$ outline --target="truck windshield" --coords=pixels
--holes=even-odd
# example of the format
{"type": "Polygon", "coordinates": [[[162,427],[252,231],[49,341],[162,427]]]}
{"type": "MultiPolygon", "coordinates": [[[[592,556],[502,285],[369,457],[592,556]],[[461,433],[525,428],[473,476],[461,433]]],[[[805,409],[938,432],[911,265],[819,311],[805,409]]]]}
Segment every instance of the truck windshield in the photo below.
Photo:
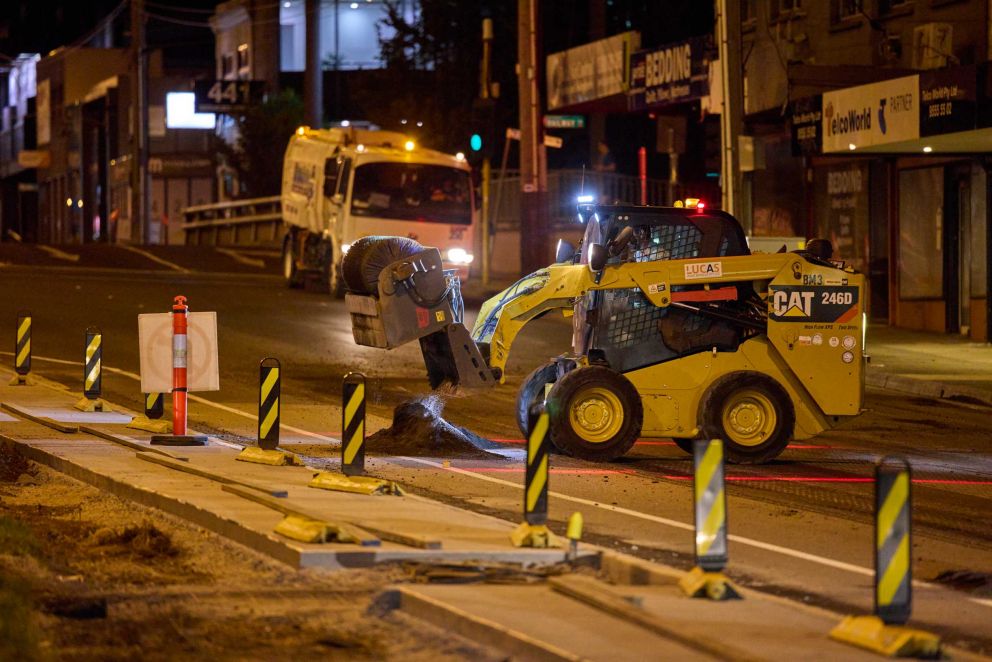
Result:
{"type": "Polygon", "coordinates": [[[451,167],[411,163],[381,162],[362,165],[355,170],[351,211],[353,215],[396,219],[470,225],[472,220],[470,177],[468,172],[451,167]]]}

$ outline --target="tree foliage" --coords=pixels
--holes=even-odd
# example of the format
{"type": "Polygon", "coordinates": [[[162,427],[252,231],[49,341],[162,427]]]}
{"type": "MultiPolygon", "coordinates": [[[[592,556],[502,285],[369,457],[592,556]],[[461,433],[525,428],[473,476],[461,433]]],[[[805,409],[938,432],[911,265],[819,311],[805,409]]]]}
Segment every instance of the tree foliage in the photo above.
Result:
{"type": "MultiPolygon", "coordinates": [[[[424,122],[417,138],[424,144],[447,151],[467,151],[472,104],[479,93],[482,50],[481,27],[483,17],[487,15],[493,19],[494,29],[492,79],[500,83],[504,92],[514,89],[513,64],[516,55],[514,13],[516,4],[509,0],[494,0],[490,2],[466,2],[462,0],[419,0],[419,11],[410,11],[410,3],[401,0],[385,0],[387,15],[378,28],[384,69],[374,74],[375,84],[352,90],[353,100],[365,117],[384,127],[418,133],[415,122],[424,122]],[[408,125],[400,125],[400,119],[408,119],[408,125]]],[[[501,106],[512,110],[514,97],[501,100],[501,106]]]]}
{"type": "Polygon", "coordinates": [[[290,89],[271,97],[261,104],[251,107],[237,121],[238,138],[234,147],[221,148],[237,172],[242,184],[242,193],[248,197],[260,197],[276,195],[280,192],[283,160],[283,156],[289,140],[296,128],[303,123],[304,109],[302,100],[290,89]]]}

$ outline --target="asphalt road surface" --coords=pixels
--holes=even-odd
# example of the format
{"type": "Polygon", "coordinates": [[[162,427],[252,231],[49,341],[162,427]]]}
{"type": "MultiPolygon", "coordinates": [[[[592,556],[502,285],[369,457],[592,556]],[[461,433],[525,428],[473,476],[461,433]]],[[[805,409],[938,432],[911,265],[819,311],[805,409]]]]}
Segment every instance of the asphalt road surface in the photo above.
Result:
{"type": "MultiPolygon", "coordinates": [[[[728,467],[729,529],[732,537],[729,575],[745,584],[847,613],[871,612],[873,463],[884,454],[899,454],[913,465],[915,625],[941,632],[948,640],[978,651],[992,652],[992,439],[989,408],[868,390],[867,413],[843,428],[794,446],[769,465],[728,467]]],[[[354,345],[344,304],[314,291],[288,291],[276,277],[249,275],[0,269],[1,313],[13,349],[15,312],[24,308],[33,311],[34,372],[81,391],[84,330],[94,324],[104,334],[104,398],[137,410],[141,405],[138,371],[137,314],[168,311],[174,295],[186,295],[192,311],[218,311],[221,389],[191,403],[191,426],[250,442],[254,434],[259,360],[272,355],[283,363],[283,440],[312,456],[333,457],[337,451],[329,441],[339,431],[341,377],[351,369],[368,375],[370,427],[389,419],[396,404],[428,392],[419,346],[415,344],[388,352],[354,345]]],[[[585,514],[587,540],[687,568],[691,566],[691,459],[668,441],[640,442],[625,459],[604,466],[555,455],[552,460],[551,524],[558,527],[577,509],[585,514]]],[[[521,378],[541,361],[568,348],[571,327],[559,318],[540,320],[527,328],[515,346],[506,384],[486,393],[456,393],[445,396],[445,418],[507,448],[508,457],[469,452],[438,456],[428,450],[399,457],[373,457],[374,472],[401,480],[415,491],[511,520],[520,519],[520,434],[514,422],[514,398],[521,378]]],[[[10,351],[0,357],[10,364],[10,351]]]]}

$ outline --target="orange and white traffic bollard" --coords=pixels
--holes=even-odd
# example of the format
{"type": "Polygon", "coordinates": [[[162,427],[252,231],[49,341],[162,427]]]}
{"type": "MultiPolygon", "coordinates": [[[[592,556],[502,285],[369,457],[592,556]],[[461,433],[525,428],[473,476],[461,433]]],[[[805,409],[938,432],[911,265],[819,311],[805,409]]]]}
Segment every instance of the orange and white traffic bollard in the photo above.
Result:
{"type": "Polygon", "coordinates": [[[203,435],[187,435],[187,371],[188,357],[187,334],[187,320],[188,308],[185,295],[175,296],[172,310],[173,318],[173,387],[172,392],[173,414],[173,435],[156,435],[151,438],[151,444],[178,446],[206,445],[207,437],[203,435]]]}

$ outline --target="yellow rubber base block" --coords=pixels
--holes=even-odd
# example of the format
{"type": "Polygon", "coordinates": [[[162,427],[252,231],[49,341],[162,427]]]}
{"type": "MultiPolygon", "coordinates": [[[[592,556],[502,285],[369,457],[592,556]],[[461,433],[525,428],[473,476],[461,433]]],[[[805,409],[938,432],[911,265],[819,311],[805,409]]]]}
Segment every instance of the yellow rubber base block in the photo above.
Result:
{"type": "Polygon", "coordinates": [[[111,412],[112,409],[106,402],[99,398],[95,399],[91,399],[84,397],[77,401],[74,406],[76,409],[83,412],[111,412]]]}
{"type": "Polygon", "coordinates": [[[140,415],[133,418],[126,426],[128,428],[146,431],[161,434],[172,433],[172,425],[171,421],[164,419],[150,419],[144,415],[140,415]]]}
{"type": "Polygon", "coordinates": [[[523,521],[511,534],[511,541],[515,547],[549,548],[562,546],[561,541],[550,530],[546,525],[533,525],[523,521]]]}
{"type": "Polygon", "coordinates": [[[14,376],[8,384],[10,386],[31,386],[35,384],[34,380],[28,375],[18,375],[20,374],[14,376]]]}
{"type": "Polygon", "coordinates": [[[370,495],[376,495],[387,494],[401,496],[405,494],[401,487],[395,482],[367,476],[347,476],[343,474],[331,472],[318,472],[309,483],[309,487],[370,495]]]}
{"type": "Polygon", "coordinates": [[[938,636],[927,632],[906,627],[886,624],[878,616],[848,616],[828,634],[832,639],[870,650],[889,657],[939,658],[941,654],[941,641],[938,636]]]}
{"type": "Polygon", "coordinates": [[[739,592],[731,581],[726,576],[719,572],[707,572],[703,568],[696,566],[679,580],[679,586],[688,597],[699,598],[705,598],[713,600],[741,599],[739,592]]]}
{"type": "Polygon", "coordinates": [[[242,451],[235,459],[241,461],[276,466],[291,466],[295,464],[295,454],[286,451],[276,450],[267,450],[256,447],[245,447],[242,451]]]}
{"type": "Polygon", "coordinates": [[[305,543],[326,543],[330,542],[356,544],[363,546],[380,546],[381,540],[361,530],[344,524],[337,524],[297,515],[289,515],[275,527],[274,531],[282,536],[305,543]]]}

